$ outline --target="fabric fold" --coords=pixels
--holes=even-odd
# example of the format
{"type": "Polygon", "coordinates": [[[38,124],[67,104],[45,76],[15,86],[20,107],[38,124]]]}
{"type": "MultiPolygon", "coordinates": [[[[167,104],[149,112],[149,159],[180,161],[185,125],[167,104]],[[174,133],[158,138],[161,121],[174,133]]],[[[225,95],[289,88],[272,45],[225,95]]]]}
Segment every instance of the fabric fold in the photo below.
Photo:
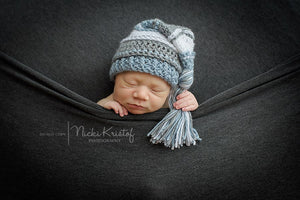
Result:
{"type": "MultiPolygon", "coordinates": [[[[120,117],[113,112],[105,109],[100,106],[94,102],[76,93],[44,75],[27,66],[15,59],[9,56],[2,52],[0,54],[2,64],[0,69],[21,80],[27,83],[36,88],[40,89],[49,94],[53,95],[59,99],[72,105],[88,113],[98,117],[110,120],[121,120],[125,119],[120,117]]],[[[166,109],[162,109],[154,113],[146,114],[143,116],[138,116],[132,115],[126,116],[126,120],[134,120],[138,121],[143,120],[158,120],[162,118],[168,110],[166,109]]]]}
{"type": "Polygon", "coordinates": [[[300,54],[291,57],[284,62],[274,67],[269,70],[250,79],[239,84],[212,97],[200,104],[196,112],[193,113],[193,117],[196,118],[200,117],[221,108],[222,107],[232,103],[238,101],[255,92],[259,91],[281,79],[286,78],[291,75],[299,71],[300,67],[300,54]]]}
{"type": "MultiPolygon", "coordinates": [[[[168,111],[168,109],[161,109],[153,113],[141,115],[129,115],[123,118],[120,117],[112,111],[103,108],[94,102],[78,94],[40,73],[2,52],[0,52],[1,62],[1,70],[19,79],[56,97],[61,100],[66,102],[88,113],[97,117],[109,120],[121,120],[146,121],[151,120],[158,121],[162,119],[168,111]]],[[[193,119],[198,118],[229,104],[242,99],[251,94],[264,88],[280,79],[285,78],[299,71],[300,67],[300,54],[291,57],[284,62],[261,74],[239,84],[232,88],[218,94],[201,103],[200,104],[197,110],[192,112],[193,119]]]]}

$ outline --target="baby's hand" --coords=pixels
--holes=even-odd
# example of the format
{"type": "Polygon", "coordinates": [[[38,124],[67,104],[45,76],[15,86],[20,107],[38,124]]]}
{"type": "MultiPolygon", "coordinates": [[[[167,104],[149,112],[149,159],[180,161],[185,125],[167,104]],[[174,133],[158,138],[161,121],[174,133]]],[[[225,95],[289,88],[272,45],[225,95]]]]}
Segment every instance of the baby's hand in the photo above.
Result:
{"type": "Polygon", "coordinates": [[[186,90],[187,91],[185,91],[177,96],[176,99],[178,100],[172,105],[177,109],[182,109],[182,111],[193,111],[197,109],[199,105],[194,95],[190,92],[186,90]]]}
{"type": "Polygon", "coordinates": [[[124,115],[128,115],[128,113],[127,109],[116,101],[112,99],[112,95],[111,95],[107,97],[103,99],[102,99],[96,103],[103,107],[110,110],[113,109],[117,115],[118,113],[122,118],[124,115]]]}
{"type": "Polygon", "coordinates": [[[105,108],[110,110],[113,109],[117,115],[118,113],[122,118],[124,115],[128,115],[128,113],[127,109],[116,101],[109,101],[105,103],[103,107],[105,107],[105,108]]]}

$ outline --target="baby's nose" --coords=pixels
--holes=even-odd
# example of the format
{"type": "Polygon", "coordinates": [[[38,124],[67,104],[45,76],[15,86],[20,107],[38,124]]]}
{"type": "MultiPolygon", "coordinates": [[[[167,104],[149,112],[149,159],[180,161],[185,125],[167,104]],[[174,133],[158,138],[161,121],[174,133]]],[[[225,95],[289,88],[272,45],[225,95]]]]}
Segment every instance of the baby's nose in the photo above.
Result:
{"type": "Polygon", "coordinates": [[[143,100],[149,100],[149,92],[147,87],[143,86],[138,86],[140,87],[137,87],[133,94],[133,97],[136,98],[143,100]]]}

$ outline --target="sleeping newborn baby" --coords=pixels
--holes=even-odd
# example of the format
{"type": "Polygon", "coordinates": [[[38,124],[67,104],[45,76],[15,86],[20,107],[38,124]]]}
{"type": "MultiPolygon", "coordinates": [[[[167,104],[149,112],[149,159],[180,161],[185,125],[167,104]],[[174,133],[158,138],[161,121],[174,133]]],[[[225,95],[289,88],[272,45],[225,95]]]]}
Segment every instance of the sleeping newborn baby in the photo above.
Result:
{"type": "MultiPolygon", "coordinates": [[[[113,93],[107,97],[96,102],[101,106],[107,109],[113,109],[115,113],[122,117],[129,112],[133,114],[142,114],[152,112],[164,107],[168,107],[168,98],[172,88],[177,88],[180,74],[183,72],[182,62],[179,57],[182,50],[189,50],[194,47],[193,38],[193,33],[187,28],[166,24],[160,20],[156,19],[154,20],[147,20],[140,23],[136,26],[129,36],[122,40],[118,49],[113,58],[113,63],[110,70],[110,76],[111,80],[115,80],[115,84],[113,93]],[[176,44],[172,44],[179,35],[185,44],[176,44]],[[164,26],[169,26],[168,28],[176,33],[171,35],[170,32],[164,26]]],[[[181,94],[176,95],[176,100],[172,106],[176,109],[182,109],[182,111],[192,111],[197,109],[198,105],[197,101],[193,94],[187,90],[183,90],[181,94]]]]}
{"type": "MultiPolygon", "coordinates": [[[[155,111],[163,107],[168,107],[167,102],[171,87],[166,81],[159,77],[147,73],[141,72],[127,71],[116,75],[115,80],[115,84],[113,93],[107,97],[97,102],[98,104],[107,109],[113,109],[117,115],[118,114],[122,117],[129,112],[133,114],[142,114],[155,111]]],[[[181,109],[184,111],[192,111],[197,109],[198,105],[197,101],[193,94],[189,91],[185,91],[177,96],[177,101],[172,105],[177,109],[181,109]]]]}
{"type": "Polygon", "coordinates": [[[168,107],[169,111],[166,115],[148,134],[152,143],[163,143],[172,149],[179,148],[184,144],[189,145],[201,140],[198,135],[197,131],[193,128],[192,117],[190,111],[197,109],[198,105],[197,101],[194,95],[188,91],[193,82],[195,52],[194,51],[194,35],[192,31],[185,27],[165,23],[157,18],[143,21],[136,25],[131,33],[121,41],[118,49],[113,57],[109,74],[111,80],[115,80],[114,90],[112,94],[96,103],[107,109],[113,109],[115,113],[123,117],[129,113],[136,114],[142,114],[156,111],[164,107],[168,107]]]}

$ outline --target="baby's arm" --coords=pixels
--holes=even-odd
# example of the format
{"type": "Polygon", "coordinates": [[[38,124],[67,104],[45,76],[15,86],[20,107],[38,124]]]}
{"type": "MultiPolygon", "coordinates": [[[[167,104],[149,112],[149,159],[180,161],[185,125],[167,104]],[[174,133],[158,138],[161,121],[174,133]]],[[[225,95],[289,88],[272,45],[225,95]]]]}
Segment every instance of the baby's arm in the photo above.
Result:
{"type": "Polygon", "coordinates": [[[98,104],[103,107],[110,110],[113,109],[117,115],[118,113],[122,118],[124,115],[128,115],[128,112],[126,108],[113,99],[113,94],[109,95],[109,96],[98,101],[97,104],[98,104]]]}
{"type": "Polygon", "coordinates": [[[177,109],[182,109],[182,111],[193,111],[197,109],[199,105],[195,97],[192,93],[188,91],[184,91],[184,92],[180,94],[176,97],[177,101],[172,105],[177,109]]]}

